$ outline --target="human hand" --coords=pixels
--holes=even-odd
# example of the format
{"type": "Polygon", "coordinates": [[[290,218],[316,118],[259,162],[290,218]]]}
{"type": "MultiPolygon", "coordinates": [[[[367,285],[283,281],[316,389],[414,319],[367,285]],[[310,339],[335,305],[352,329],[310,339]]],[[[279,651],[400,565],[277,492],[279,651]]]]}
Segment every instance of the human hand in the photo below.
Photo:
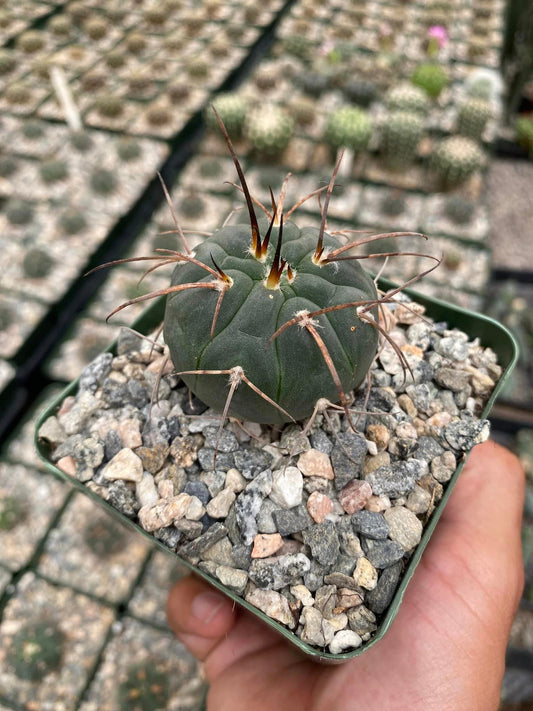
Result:
{"type": "Polygon", "coordinates": [[[182,579],[171,590],[166,608],[170,627],[198,659],[203,660],[209,685],[208,711],[348,711],[352,709],[374,711],[494,711],[498,708],[508,635],[523,587],[520,531],[524,492],[524,474],[515,456],[491,441],[474,448],[412,579],[396,617],[385,637],[367,652],[339,666],[322,666],[308,659],[281,636],[195,576],[182,579]]]}

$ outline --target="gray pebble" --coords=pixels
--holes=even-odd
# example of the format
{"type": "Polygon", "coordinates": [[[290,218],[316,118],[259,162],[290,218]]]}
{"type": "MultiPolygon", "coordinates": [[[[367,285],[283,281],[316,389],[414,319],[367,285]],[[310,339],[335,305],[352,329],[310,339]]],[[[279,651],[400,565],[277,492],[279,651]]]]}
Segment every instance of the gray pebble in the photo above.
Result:
{"type": "Polygon", "coordinates": [[[398,585],[403,565],[401,561],[382,570],[375,588],[367,593],[365,600],[365,605],[368,609],[376,614],[382,614],[389,606],[398,585]]]}
{"type": "Polygon", "coordinates": [[[239,443],[235,435],[231,432],[225,429],[222,430],[219,438],[219,427],[206,427],[203,431],[205,438],[205,446],[210,448],[217,449],[219,453],[221,452],[225,453],[238,451],[239,447],[239,443]]]}
{"type": "Polygon", "coordinates": [[[94,393],[103,382],[110,372],[112,364],[113,356],[111,352],[105,352],[98,355],[90,364],[85,367],[80,376],[79,381],[79,387],[80,391],[89,391],[94,393]]]}
{"type": "Polygon", "coordinates": [[[444,430],[444,435],[449,445],[454,449],[461,451],[468,451],[475,445],[488,439],[490,432],[490,424],[488,420],[464,419],[466,420],[456,420],[449,423],[444,430]]]}
{"type": "Polygon", "coordinates": [[[380,513],[362,510],[355,513],[351,516],[351,520],[354,532],[362,535],[367,538],[378,539],[384,539],[388,537],[389,533],[389,527],[382,514],[380,513]]]}
{"type": "Polygon", "coordinates": [[[227,471],[235,466],[233,453],[229,452],[216,452],[214,448],[208,447],[203,447],[198,450],[198,460],[201,467],[204,471],[211,471],[215,469],[225,471],[227,471]]]}
{"type": "Polygon", "coordinates": [[[297,553],[278,556],[274,558],[262,559],[253,559],[249,571],[249,577],[257,586],[263,589],[279,590],[285,586],[294,584],[306,573],[310,570],[311,562],[308,557],[301,553],[297,553]]]}
{"type": "Polygon", "coordinates": [[[340,490],[353,479],[361,476],[363,466],[367,452],[366,440],[361,436],[352,432],[338,433],[330,456],[335,476],[334,482],[336,490],[340,490]]]}
{"type": "Polygon", "coordinates": [[[276,533],[278,529],[273,517],[273,511],[279,510],[279,506],[271,500],[267,498],[262,503],[257,519],[257,527],[259,533],[276,533]]]}
{"type": "Polygon", "coordinates": [[[257,518],[264,498],[258,490],[245,490],[239,494],[235,502],[234,507],[237,525],[241,535],[242,542],[248,545],[252,543],[255,536],[258,532],[257,522],[257,518]]]}
{"type": "Polygon", "coordinates": [[[234,467],[247,479],[253,479],[258,473],[271,466],[272,458],[266,451],[252,447],[243,447],[234,453],[234,467]]]}
{"type": "Polygon", "coordinates": [[[283,536],[289,535],[293,533],[297,533],[307,528],[312,525],[313,521],[304,505],[302,504],[292,509],[279,509],[273,512],[273,518],[275,522],[277,531],[283,536]]]}
{"type": "Polygon", "coordinates": [[[303,532],[303,537],[304,543],[310,547],[313,558],[324,566],[331,566],[337,558],[339,554],[340,546],[339,540],[334,523],[328,520],[321,523],[315,524],[307,528],[303,532]]]}
{"type": "Polygon", "coordinates": [[[240,568],[246,570],[250,567],[251,561],[251,557],[252,545],[238,544],[233,546],[232,554],[235,567],[240,568]]]}
{"type": "Polygon", "coordinates": [[[333,443],[327,435],[323,430],[319,429],[314,432],[310,435],[311,447],[328,455],[330,455],[333,447],[333,443]]]}
{"type": "Polygon", "coordinates": [[[374,613],[364,605],[360,605],[360,606],[349,609],[347,613],[350,629],[362,636],[374,632],[377,628],[376,617],[374,613]]]}
{"type": "Polygon", "coordinates": [[[392,497],[402,496],[410,493],[414,487],[416,481],[419,477],[420,469],[419,463],[415,460],[393,462],[390,466],[384,466],[366,475],[365,480],[370,484],[373,494],[378,495],[386,495],[392,497]]]}
{"type": "Polygon", "coordinates": [[[120,438],[114,429],[110,429],[106,434],[104,441],[104,455],[105,461],[111,460],[122,448],[122,443],[120,438]]]}
{"type": "Polygon", "coordinates": [[[175,551],[184,536],[183,532],[171,526],[155,530],[152,535],[170,549],[175,551]]]}
{"type": "Polygon", "coordinates": [[[464,339],[464,334],[461,334],[461,336],[457,335],[444,337],[435,345],[435,350],[441,355],[454,361],[465,361],[468,356],[468,345],[467,340],[464,339]]]}
{"type": "Polygon", "coordinates": [[[416,454],[417,459],[422,460],[428,463],[432,461],[436,457],[440,456],[445,452],[444,447],[440,444],[438,440],[433,437],[427,436],[421,436],[418,440],[418,447],[416,454]]]}
{"type": "Polygon", "coordinates": [[[242,594],[244,592],[248,579],[248,575],[244,570],[236,569],[226,565],[219,565],[215,570],[215,577],[230,590],[238,594],[242,594]]]}
{"type": "Polygon", "coordinates": [[[204,533],[194,540],[181,547],[178,554],[193,564],[198,562],[203,553],[218,541],[225,537],[228,533],[227,529],[221,522],[216,522],[204,533]]]}
{"type": "Polygon", "coordinates": [[[395,541],[387,540],[375,540],[362,537],[361,542],[367,558],[375,568],[382,569],[392,565],[403,558],[405,552],[401,545],[395,541]]]}
{"type": "Polygon", "coordinates": [[[196,496],[201,501],[204,506],[209,502],[212,496],[208,488],[204,482],[198,481],[187,481],[183,489],[184,492],[192,496],[196,496]]]}
{"type": "Polygon", "coordinates": [[[140,508],[133,489],[125,482],[121,480],[116,480],[107,486],[106,495],[106,500],[115,508],[129,518],[134,518],[140,508]]]}
{"type": "Polygon", "coordinates": [[[309,570],[305,573],[303,577],[305,586],[312,592],[316,591],[319,587],[323,585],[324,581],[324,569],[316,560],[311,560],[311,564],[309,570]]]}

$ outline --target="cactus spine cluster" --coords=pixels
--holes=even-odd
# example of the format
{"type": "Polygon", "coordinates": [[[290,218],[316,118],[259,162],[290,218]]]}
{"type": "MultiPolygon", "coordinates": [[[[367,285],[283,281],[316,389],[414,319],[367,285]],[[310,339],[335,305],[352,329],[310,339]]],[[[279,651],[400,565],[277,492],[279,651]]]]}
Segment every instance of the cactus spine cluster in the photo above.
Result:
{"type": "Polygon", "coordinates": [[[418,146],[425,130],[425,122],[419,113],[403,111],[393,111],[387,115],[382,126],[381,137],[381,150],[386,163],[391,169],[398,170],[403,169],[413,162],[416,156],[418,146]]]}
{"type": "Polygon", "coordinates": [[[492,111],[490,103],[482,99],[474,98],[468,98],[461,106],[459,110],[457,122],[457,130],[460,134],[478,141],[481,140],[483,133],[488,122],[492,115],[492,111]]]}
{"type": "Polygon", "coordinates": [[[356,107],[348,106],[342,106],[330,115],[327,122],[325,132],[325,137],[327,142],[336,149],[342,147],[346,147],[357,153],[364,151],[369,143],[373,130],[372,120],[367,112],[356,107]]]}
{"type": "Polygon", "coordinates": [[[463,182],[484,165],[485,157],[483,152],[475,141],[463,136],[452,136],[442,140],[436,149],[432,157],[432,165],[444,186],[454,186],[463,182]]]}

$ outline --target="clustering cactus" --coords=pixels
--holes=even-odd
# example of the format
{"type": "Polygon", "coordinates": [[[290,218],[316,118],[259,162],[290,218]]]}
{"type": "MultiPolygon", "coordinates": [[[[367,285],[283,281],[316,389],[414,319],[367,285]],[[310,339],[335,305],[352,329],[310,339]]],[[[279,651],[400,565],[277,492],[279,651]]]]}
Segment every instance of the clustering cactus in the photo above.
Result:
{"type": "Polygon", "coordinates": [[[469,98],[460,106],[457,119],[457,130],[460,134],[471,138],[478,141],[481,140],[483,133],[488,122],[492,115],[492,109],[490,103],[482,99],[474,98],[469,98]]]}
{"type": "Polygon", "coordinates": [[[260,154],[269,157],[279,156],[287,147],[294,133],[294,120],[287,111],[273,104],[255,106],[247,114],[243,128],[244,135],[254,150],[260,154]]]}
{"type": "Polygon", "coordinates": [[[424,90],[417,86],[406,82],[398,85],[389,90],[386,96],[386,104],[389,111],[404,111],[417,113],[424,115],[428,113],[430,106],[428,95],[424,90]]]}
{"type": "Polygon", "coordinates": [[[462,183],[485,164],[485,155],[476,142],[466,137],[460,136],[453,136],[440,141],[432,157],[432,166],[445,187],[450,187],[462,183]]]}
{"type": "Polygon", "coordinates": [[[444,212],[447,218],[459,225],[465,225],[471,222],[475,207],[474,203],[461,195],[457,194],[448,197],[444,204],[444,212]]]}
{"type": "MultiPolygon", "coordinates": [[[[235,92],[221,93],[213,100],[212,104],[223,121],[231,138],[236,139],[241,137],[247,110],[247,102],[243,96],[235,92]]],[[[210,129],[215,130],[219,127],[214,118],[213,111],[209,108],[205,113],[206,123],[210,129]]]]}
{"type": "Polygon", "coordinates": [[[327,122],[325,130],[325,138],[328,143],[336,149],[343,147],[349,148],[355,153],[359,153],[365,150],[370,140],[373,130],[372,120],[369,114],[365,111],[356,107],[350,106],[342,106],[329,116],[327,122]]]}
{"type": "Polygon", "coordinates": [[[387,115],[382,126],[381,137],[381,150],[387,165],[394,170],[403,170],[415,160],[418,146],[423,136],[425,128],[425,121],[418,113],[402,111],[393,111],[387,115]]]}
{"type": "Polygon", "coordinates": [[[425,63],[418,66],[415,70],[411,78],[412,83],[424,90],[429,97],[433,99],[437,99],[443,90],[448,84],[449,80],[449,75],[445,68],[441,65],[434,63],[425,63]]]}
{"type": "Polygon", "coordinates": [[[34,682],[39,682],[46,676],[59,668],[62,660],[65,637],[57,625],[51,622],[43,621],[24,625],[14,636],[11,643],[8,656],[10,664],[17,677],[23,680],[34,682]]]}

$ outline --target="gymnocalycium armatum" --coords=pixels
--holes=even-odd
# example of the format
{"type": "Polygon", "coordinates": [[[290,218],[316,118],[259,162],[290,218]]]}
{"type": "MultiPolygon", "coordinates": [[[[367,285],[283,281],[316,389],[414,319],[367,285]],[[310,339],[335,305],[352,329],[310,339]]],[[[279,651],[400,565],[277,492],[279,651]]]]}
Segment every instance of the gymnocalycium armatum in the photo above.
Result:
{"type": "MultiPolygon", "coordinates": [[[[338,403],[350,420],[348,394],[365,380],[377,351],[380,334],[388,339],[401,361],[405,372],[409,367],[404,356],[388,336],[379,316],[382,304],[392,301],[405,284],[381,295],[371,274],[362,268],[360,260],[375,257],[399,256],[403,252],[353,255],[352,249],[376,240],[421,234],[397,232],[360,237],[355,241],[341,241],[337,235],[351,232],[327,233],[326,226],[327,210],[342,156],[342,151],[329,185],[314,191],[283,214],[284,183],[277,204],[271,190],[272,210],[262,207],[267,217],[258,219],[245,177],[226,129],[216,114],[236,168],[248,210],[249,221],[244,224],[227,224],[191,250],[179,225],[166,185],[161,181],[184,251],[158,249],[156,256],[127,258],[110,264],[147,260],[157,262],[149,271],[170,264],[175,264],[169,287],[127,301],[116,308],[108,318],[129,305],[155,297],[167,296],[163,328],[165,342],[174,367],[193,394],[224,415],[271,425],[310,418],[324,403],[338,403]],[[294,210],[307,198],[325,191],[320,227],[300,227],[290,219],[294,210]]],[[[437,257],[431,257],[437,263],[407,282],[411,284],[439,265],[437,257]]]]}

